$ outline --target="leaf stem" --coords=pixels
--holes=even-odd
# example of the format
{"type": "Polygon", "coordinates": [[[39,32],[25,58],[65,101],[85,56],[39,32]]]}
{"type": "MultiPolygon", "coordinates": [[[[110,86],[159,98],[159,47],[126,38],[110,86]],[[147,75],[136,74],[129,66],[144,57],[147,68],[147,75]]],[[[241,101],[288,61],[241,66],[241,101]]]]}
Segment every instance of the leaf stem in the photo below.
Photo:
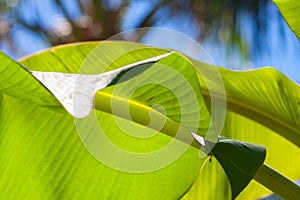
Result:
{"type": "Polygon", "coordinates": [[[300,195],[300,187],[293,182],[270,167],[264,164],[258,169],[258,170],[255,176],[254,175],[254,180],[255,180],[272,191],[280,196],[285,199],[298,199],[300,195]]]}
{"type": "Polygon", "coordinates": [[[129,120],[160,132],[165,134],[169,136],[199,149],[200,147],[199,143],[193,138],[190,131],[186,128],[162,114],[155,110],[138,102],[127,99],[107,93],[101,91],[97,91],[95,97],[95,109],[115,115],[129,120]]]}

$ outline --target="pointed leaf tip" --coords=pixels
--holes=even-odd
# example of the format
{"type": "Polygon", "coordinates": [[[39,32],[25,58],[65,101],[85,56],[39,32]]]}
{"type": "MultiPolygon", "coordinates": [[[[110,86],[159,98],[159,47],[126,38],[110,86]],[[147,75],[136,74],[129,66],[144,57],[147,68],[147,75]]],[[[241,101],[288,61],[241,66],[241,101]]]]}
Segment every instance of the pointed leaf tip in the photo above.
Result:
{"type": "Polygon", "coordinates": [[[263,163],[265,159],[266,154],[266,150],[264,147],[257,145],[240,141],[227,138],[223,137],[220,137],[219,141],[214,147],[211,152],[216,158],[222,166],[229,180],[231,187],[232,199],[235,199],[243,189],[247,186],[254,176],[259,168],[263,163]]]}

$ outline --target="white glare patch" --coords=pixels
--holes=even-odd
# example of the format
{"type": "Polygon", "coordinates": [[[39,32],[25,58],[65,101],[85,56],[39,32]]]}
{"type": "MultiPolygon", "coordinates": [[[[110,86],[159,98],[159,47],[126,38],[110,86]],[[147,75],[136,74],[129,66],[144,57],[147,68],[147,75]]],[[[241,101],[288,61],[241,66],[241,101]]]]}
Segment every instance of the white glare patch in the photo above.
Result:
{"type": "Polygon", "coordinates": [[[174,52],[170,52],[165,54],[147,59],[134,63],[125,66],[114,70],[96,75],[70,74],[63,73],[57,72],[46,72],[32,71],[33,76],[41,82],[58,100],[68,112],[72,115],[77,118],[84,118],[92,111],[93,103],[95,92],[104,88],[112,82],[114,78],[118,76],[121,72],[137,66],[143,64],[151,62],[155,62],[172,54],[174,52]]]}
{"type": "Polygon", "coordinates": [[[196,141],[203,146],[205,146],[205,139],[202,137],[192,132],[191,133],[191,134],[196,141]]]}

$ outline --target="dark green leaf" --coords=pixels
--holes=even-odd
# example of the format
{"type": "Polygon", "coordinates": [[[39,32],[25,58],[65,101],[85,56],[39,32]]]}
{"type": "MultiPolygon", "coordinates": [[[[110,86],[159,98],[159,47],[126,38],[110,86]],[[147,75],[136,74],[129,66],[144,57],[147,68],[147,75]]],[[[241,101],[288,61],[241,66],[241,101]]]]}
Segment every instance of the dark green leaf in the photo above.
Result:
{"type": "Polygon", "coordinates": [[[239,193],[245,188],[252,179],[259,168],[263,163],[266,155],[266,151],[264,147],[257,145],[236,140],[230,139],[224,137],[220,137],[219,143],[214,146],[211,153],[215,156],[222,166],[224,170],[227,175],[230,182],[232,195],[232,199],[236,198],[239,193]]]}

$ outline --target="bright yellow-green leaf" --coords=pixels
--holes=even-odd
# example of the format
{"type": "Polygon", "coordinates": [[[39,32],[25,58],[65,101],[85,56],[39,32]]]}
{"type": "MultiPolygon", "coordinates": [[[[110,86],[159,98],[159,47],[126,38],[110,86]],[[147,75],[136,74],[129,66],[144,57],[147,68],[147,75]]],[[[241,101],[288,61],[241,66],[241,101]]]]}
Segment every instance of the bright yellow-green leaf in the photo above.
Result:
{"type": "Polygon", "coordinates": [[[298,0],[273,0],[275,4],[276,4],[287,23],[293,32],[295,33],[299,40],[300,40],[300,17],[299,19],[300,11],[300,1],[298,0]]]}
{"type": "MultiPolygon", "coordinates": [[[[0,181],[1,194],[0,199],[147,199],[174,199],[183,195],[189,188],[193,182],[205,158],[200,159],[198,150],[164,135],[137,124],[100,111],[95,111],[99,123],[107,138],[111,138],[111,142],[120,148],[124,148],[124,152],[141,153],[146,153],[144,158],[138,163],[131,163],[123,157],[107,149],[106,156],[118,162],[114,169],[100,162],[84,148],[76,129],[73,117],[64,111],[53,96],[36,80],[18,64],[3,55],[1,62],[2,74],[7,74],[7,78],[1,80],[1,95],[2,93],[0,124],[0,163],[1,168],[0,181]],[[134,173],[122,172],[118,166],[134,165],[139,164],[146,169],[145,173],[134,173]],[[147,163],[147,153],[158,151],[162,148],[167,147],[170,143],[174,145],[167,149],[167,153],[155,157],[147,163]],[[165,163],[164,159],[168,159],[174,155],[178,155],[178,149],[187,149],[175,158],[173,163],[165,163]],[[162,167],[148,173],[149,166],[155,166],[161,163],[162,167]],[[138,136],[142,135],[144,138],[136,137],[127,134],[126,130],[130,130],[138,136]],[[6,61],[13,62],[7,66],[6,61]],[[122,123],[121,129],[118,123],[122,123]]],[[[31,70],[71,72],[75,73],[80,67],[84,57],[91,51],[93,44],[80,46],[69,46],[53,49],[25,59],[21,62],[31,70]]],[[[161,54],[162,50],[153,51],[142,52],[141,57],[124,57],[116,63],[121,66],[125,63],[135,62],[139,59],[143,59],[161,54]]],[[[197,76],[186,71],[191,83],[198,87],[197,76]]],[[[147,97],[139,90],[134,97],[140,101],[147,97]]],[[[175,97],[171,95],[162,95],[167,101],[175,97]]],[[[166,112],[170,112],[170,116],[176,118],[171,107],[166,112]]],[[[158,99],[152,98],[153,103],[159,103],[158,99]]],[[[117,49],[118,43],[111,43],[117,49]]],[[[149,94],[155,88],[149,87],[149,94]]],[[[202,109],[205,117],[205,105],[202,109]]],[[[90,130],[88,125],[85,130],[90,130]]],[[[177,56],[183,61],[183,57],[177,56]]],[[[119,45],[121,49],[125,47],[119,45]]]]}
{"type": "MultiPolygon", "coordinates": [[[[245,71],[233,71],[222,68],[218,68],[222,77],[226,92],[227,109],[235,112],[259,123],[278,133],[299,147],[300,147],[300,86],[275,69],[270,67],[266,67],[255,70],[245,71]]],[[[206,99],[210,98],[208,89],[205,82],[213,82],[215,78],[210,76],[204,77],[199,76],[200,85],[202,85],[202,93],[206,99]]],[[[201,67],[206,74],[210,74],[211,66],[195,61],[194,62],[195,66],[201,67]]],[[[219,98],[218,91],[211,96],[217,99],[219,98]]]]}
{"type": "MultiPolygon", "coordinates": [[[[300,177],[299,167],[300,153],[300,148],[273,131],[254,121],[240,115],[232,112],[228,112],[227,115],[226,123],[223,130],[223,135],[229,137],[244,141],[250,142],[255,144],[259,144],[266,147],[267,153],[265,163],[278,171],[292,180],[297,181],[300,177]]],[[[242,200],[245,199],[257,199],[272,192],[254,180],[249,184],[246,188],[239,196],[238,199],[242,200]]]]}
{"type": "MultiPolygon", "coordinates": [[[[0,195],[0,199],[100,199],[106,198],[115,199],[125,198],[130,199],[171,199],[178,198],[186,193],[184,199],[210,199],[231,198],[230,186],[226,176],[214,158],[204,166],[192,188],[189,189],[206,157],[199,160],[199,151],[191,147],[175,162],[159,170],[143,174],[134,174],[126,173],[110,168],[96,160],[84,147],[80,140],[75,127],[73,118],[63,110],[55,98],[40,84],[22,68],[13,62],[9,68],[19,70],[20,77],[27,76],[25,81],[11,78],[16,73],[12,71],[10,76],[0,81],[1,96],[0,135],[0,170],[5,172],[0,175],[0,188],[6,188],[0,195]],[[37,91],[36,96],[32,96],[33,90],[37,91]],[[29,81],[24,85],[19,83],[29,81]],[[16,193],[11,191],[21,191],[16,193]]],[[[299,146],[299,123],[299,86],[289,80],[278,72],[272,69],[265,69],[249,72],[234,72],[219,68],[227,93],[228,109],[241,115],[228,113],[223,133],[225,136],[261,144],[267,147],[267,162],[276,169],[293,179],[299,178],[297,157],[294,156],[299,154],[299,148],[269,130],[270,128],[299,146]],[[288,170],[285,170],[285,163],[282,158],[286,157],[286,152],[278,150],[278,145],[283,149],[287,149],[292,156],[287,158],[288,170]],[[242,115],[255,121],[243,118],[242,115]]],[[[103,112],[95,111],[96,116],[108,138],[116,145],[136,153],[143,153],[159,149],[171,142],[172,138],[137,124],[103,112]],[[129,135],[125,130],[129,130],[135,135],[129,135]],[[135,138],[141,135],[147,139],[135,138]],[[124,130],[119,128],[120,122],[124,130]]],[[[55,71],[69,73],[77,73],[85,58],[99,43],[82,43],[55,48],[21,60],[23,64],[31,70],[46,71],[55,71]]],[[[151,48],[144,49],[144,45],[130,43],[120,45],[116,42],[104,42],[108,47],[112,44],[116,48],[106,49],[108,57],[99,57],[93,62],[85,62],[86,68],[79,70],[82,73],[98,73],[100,69],[94,70],[94,65],[106,67],[105,72],[134,62],[165,53],[166,50],[151,48]],[[142,46],[142,50],[129,53],[118,60],[116,56],[142,46]]],[[[156,99],[141,90],[133,93],[132,100],[160,113],[165,113],[170,118],[178,122],[178,110],[160,99],[156,99]],[[163,104],[168,109],[164,110],[159,107],[155,107],[156,103],[163,104]],[[145,103],[147,99],[151,101],[145,103]]],[[[200,88],[202,94],[206,99],[206,105],[210,107],[207,85],[214,85],[214,77],[204,77],[199,76],[200,88]]],[[[258,197],[266,193],[252,184],[241,194],[241,198],[258,197]]],[[[185,71],[190,83],[195,88],[199,87],[197,78],[191,73],[185,71]]],[[[195,67],[200,68],[209,74],[211,66],[191,60],[195,67]]],[[[6,71],[11,60],[2,55],[0,68],[6,71]]],[[[119,84],[121,88],[127,84],[139,83],[139,76],[146,76],[146,72],[130,80],[119,84]]],[[[97,93],[96,97],[103,94],[111,94],[116,86],[112,86],[97,93]]],[[[178,55],[172,60],[162,60],[160,64],[166,62],[181,63],[182,56],[178,55]]],[[[147,86],[145,88],[155,95],[155,87],[147,86]]],[[[175,142],[179,149],[186,147],[182,142],[175,142]]],[[[124,157],[116,156],[113,161],[124,161],[124,157]]],[[[219,98],[217,87],[213,94],[213,98],[219,98]]],[[[178,150],[174,149],[164,156],[175,154],[178,150]]],[[[201,125],[207,124],[207,119],[204,115],[201,125]]],[[[175,99],[172,95],[168,94],[167,100],[175,99]]],[[[198,104],[201,105],[201,94],[198,98],[198,104]]],[[[145,166],[157,164],[144,162],[145,166]]],[[[179,71],[186,68],[179,66],[179,71]]],[[[158,164],[164,160],[158,159],[158,164]]],[[[202,113],[206,112],[203,106],[202,113]]],[[[191,128],[186,122],[186,127],[191,128]]],[[[106,155],[110,155],[109,150],[106,155]]]]}

